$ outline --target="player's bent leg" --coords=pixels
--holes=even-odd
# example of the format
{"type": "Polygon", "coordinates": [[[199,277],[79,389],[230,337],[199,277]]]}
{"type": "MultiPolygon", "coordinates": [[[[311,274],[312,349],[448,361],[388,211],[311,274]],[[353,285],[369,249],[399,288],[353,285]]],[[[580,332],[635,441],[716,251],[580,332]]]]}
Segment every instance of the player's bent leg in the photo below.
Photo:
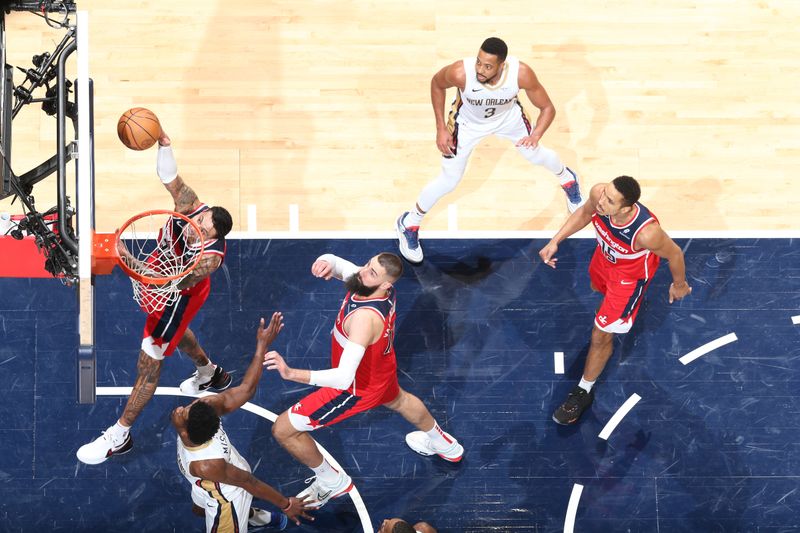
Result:
{"type": "Polygon", "coordinates": [[[198,368],[208,365],[210,361],[200,344],[192,330],[187,327],[178,344],[178,348],[190,358],[198,368]]]}
{"type": "Polygon", "coordinates": [[[137,376],[133,386],[131,394],[120,419],[122,423],[129,427],[131,427],[145,406],[152,398],[157,388],[163,363],[163,358],[157,358],[150,355],[141,350],[137,364],[137,376]]]}
{"type": "Polygon", "coordinates": [[[76,454],[79,460],[87,464],[100,464],[113,455],[120,455],[128,452],[132,449],[133,443],[129,430],[145,406],[153,396],[157,387],[163,362],[163,358],[152,356],[141,350],[137,364],[137,376],[125,408],[117,424],[111,426],[99,437],[93,441],[80,447],[76,454]]]}
{"type": "Polygon", "coordinates": [[[546,147],[540,143],[535,148],[521,147],[517,147],[518,151],[525,159],[534,164],[544,166],[558,178],[560,185],[566,196],[568,210],[571,213],[575,212],[586,200],[581,193],[579,180],[577,174],[563,163],[557,153],[551,149],[546,147]]]}
{"type": "Polygon", "coordinates": [[[422,401],[417,397],[401,388],[396,398],[383,405],[398,413],[420,430],[406,434],[406,442],[409,447],[420,455],[429,456],[436,455],[449,462],[460,462],[464,453],[464,447],[451,435],[441,429],[422,401]]]}
{"type": "Polygon", "coordinates": [[[183,394],[195,396],[201,392],[210,389],[221,391],[227,389],[232,381],[231,376],[221,367],[212,363],[202,348],[193,332],[187,327],[178,344],[178,348],[192,359],[197,369],[190,377],[182,382],[179,387],[183,394]]]}
{"type": "Polygon", "coordinates": [[[587,359],[585,363],[583,377],[588,381],[596,381],[604,369],[613,352],[613,345],[614,333],[603,331],[595,325],[592,331],[591,341],[587,359]]]}
{"type": "MultiPolygon", "coordinates": [[[[583,381],[594,383],[602,372],[613,352],[613,340],[614,334],[602,330],[595,325],[593,328],[591,342],[584,368],[583,381]]],[[[567,425],[576,423],[593,402],[595,391],[593,387],[589,392],[579,386],[577,386],[571,390],[566,399],[556,410],[553,415],[553,420],[562,425],[567,425]]]]}
{"type": "Polygon", "coordinates": [[[424,255],[419,240],[419,228],[423,215],[430,211],[437,202],[443,197],[454,190],[462,178],[472,149],[471,147],[450,158],[442,158],[442,169],[439,175],[425,186],[419,196],[414,210],[403,212],[396,221],[396,229],[399,247],[401,254],[406,260],[416,265],[423,261],[424,255]]]}
{"type": "Polygon", "coordinates": [[[305,481],[311,484],[298,494],[298,498],[306,497],[317,502],[313,507],[320,508],[332,499],[343,496],[351,491],[354,487],[351,477],[345,471],[334,469],[324,458],[313,440],[307,432],[322,426],[316,425],[305,415],[285,410],[277,419],[273,426],[272,433],[277,442],[298,461],[315,471],[315,475],[305,481]]]}

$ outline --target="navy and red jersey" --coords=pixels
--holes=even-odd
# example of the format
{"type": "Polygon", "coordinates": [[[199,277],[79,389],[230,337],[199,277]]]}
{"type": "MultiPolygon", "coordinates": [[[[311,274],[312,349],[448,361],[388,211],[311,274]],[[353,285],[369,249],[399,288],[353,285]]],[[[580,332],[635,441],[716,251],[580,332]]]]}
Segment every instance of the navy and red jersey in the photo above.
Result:
{"type": "MultiPolygon", "coordinates": [[[[174,252],[179,258],[182,254],[184,258],[182,262],[184,265],[191,264],[195,259],[196,254],[200,251],[199,243],[189,245],[186,241],[184,230],[189,223],[178,217],[171,217],[159,233],[159,241],[162,246],[167,246],[171,243],[174,252]]],[[[219,255],[223,262],[226,251],[226,243],[224,237],[205,240],[203,254],[219,255]]],[[[182,295],[194,295],[207,291],[210,286],[210,275],[193,286],[180,291],[182,295]]],[[[202,204],[190,213],[185,214],[189,219],[210,209],[206,204],[202,204]]]]}
{"type": "Polygon", "coordinates": [[[649,279],[654,275],[659,263],[659,257],[649,250],[635,248],[636,238],[642,229],[649,224],[658,222],[657,217],[643,205],[637,202],[633,207],[633,212],[630,219],[623,225],[618,226],[613,223],[610,216],[593,213],[591,221],[596,233],[598,244],[598,250],[605,259],[606,267],[615,273],[615,278],[636,279],[649,279]]]}
{"type": "Polygon", "coordinates": [[[354,312],[361,309],[366,309],[379,315],[383,321],[383,330],[380,339],[367,347],[357,370],[355,378],[352,384],[347,390],[351,391],[354,395],[363,396],[384,391],[397,381],[396,375],[397,367],[393,341],[395,322],[396,291],[392,286],[385,297],[364,299],[348,292],[341,305],[332,333],[332,342],[331,359],[333,368],[338,367],[343,351],[348,339],[343,327],[345,320],[354,312]]]}

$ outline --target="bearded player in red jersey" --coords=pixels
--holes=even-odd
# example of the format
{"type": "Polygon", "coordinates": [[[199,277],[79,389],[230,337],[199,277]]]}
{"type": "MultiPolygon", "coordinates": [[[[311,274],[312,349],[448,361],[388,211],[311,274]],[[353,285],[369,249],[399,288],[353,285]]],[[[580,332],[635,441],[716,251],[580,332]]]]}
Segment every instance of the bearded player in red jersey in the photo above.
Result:
{"type": "Polygon", "coordinates": [[[604,298],[596,313],[590,346],[581,381],[569,394],[566,400],[553,414],[553,421],[563,425],[574,424],[592,403],[595,383],[613,352],[613,334],[630,332],[638,312],[645,292],[660,263],[660,258],[667,259],[673,280],[669,288],[669,302],[682,299],[692,292],[686,280],[683,252],[663,230],[654,214],[638,201],[641,193],[639,183],[630,176],[619,176],[610,183],[597,184],[591,190],[589,200],[572,214],[554,237],[539,253],[545,264],[555,269],[557,260],[555,256],[559,243],[591,223],[595,230],[598,242],[589,267],[591,288],[603,294],[604,298]]]}
{"type": "Polygon", "coordinates": [[[464,451],[456,439],[441,429],[420,399],[399,387],[394,346],[396,292],[393,283],[403,275],[403,261],[392,253],[380,253],[362,267],[331,254],[322,255],[312,265],[312,274],[328,280],[334,277],[344,281],[348,291],[342,303],[332,333],[332,368],[320,371],[301,370],[289,367],[279,353],[272,351],[265,355],[264,363],[269,370],[277,370],[283,379],[322,387],[305,397],[279,416],[273,427],[273,436],[291,455],[314,471],[315,481],[297,496],[317,500],[319,508],[330,500],[348,493],[353,487],[352,478],[343,471],[338,471],[324,459],[308,432],[335,424],[356,414],[382,405],[397,412],[420,430],[407,434],[406,442],[415,451],[424,456],[436,455],[450,462],[460,462],[464,451]]]}

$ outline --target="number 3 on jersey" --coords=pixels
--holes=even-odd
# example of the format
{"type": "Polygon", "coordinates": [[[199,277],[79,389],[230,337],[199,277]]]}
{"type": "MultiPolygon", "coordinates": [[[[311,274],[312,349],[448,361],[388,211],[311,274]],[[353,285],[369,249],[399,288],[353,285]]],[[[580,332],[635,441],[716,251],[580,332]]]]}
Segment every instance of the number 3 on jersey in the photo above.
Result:
{"type": "Polygon", "coordinates": [[[494,115],[496,111],[497,108],[493,107],[490,107],[485,109],[485,113],[484,118],[488,118],[494,115]]]}

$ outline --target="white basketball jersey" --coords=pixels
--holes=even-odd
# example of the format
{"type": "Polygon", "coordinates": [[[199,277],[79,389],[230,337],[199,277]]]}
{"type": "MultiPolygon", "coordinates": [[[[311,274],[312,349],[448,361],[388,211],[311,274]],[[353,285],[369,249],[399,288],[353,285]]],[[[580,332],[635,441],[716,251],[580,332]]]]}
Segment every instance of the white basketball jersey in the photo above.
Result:
{"type": "Polygon", "coordinates": [[[245,492],[244,488],[203,479],[194,476],[190,473],[189,466],[191,462],[209,459],[222,459],[239,468],[251,472],[250,466],[229,441],[221,424],[219,430],[207,443],[196,447],[186,447],[179,436],[177,440],[177,461],[180,469],[184,476],[192,484],[193,499],[196,503],[202,501],[208,506],[212,507],[219,503],[233,500],[240,497],[245,492]]]}
{"type": "Polygon", "coordinates": [[[485,85],[478,81],[475,66],[475,57],[463,59],[466,80],[464,90],[460,92],[460,105],[457,110],[458,118],[462,118],[470,123],[493,123],[501,121],[509,111],[515,108],[519,109],[517,97],[519,90],[518,80],[519,70],[519,59],[513,56],[508,56],[504,64],[503,70],[494,86],[485,85]]]}

